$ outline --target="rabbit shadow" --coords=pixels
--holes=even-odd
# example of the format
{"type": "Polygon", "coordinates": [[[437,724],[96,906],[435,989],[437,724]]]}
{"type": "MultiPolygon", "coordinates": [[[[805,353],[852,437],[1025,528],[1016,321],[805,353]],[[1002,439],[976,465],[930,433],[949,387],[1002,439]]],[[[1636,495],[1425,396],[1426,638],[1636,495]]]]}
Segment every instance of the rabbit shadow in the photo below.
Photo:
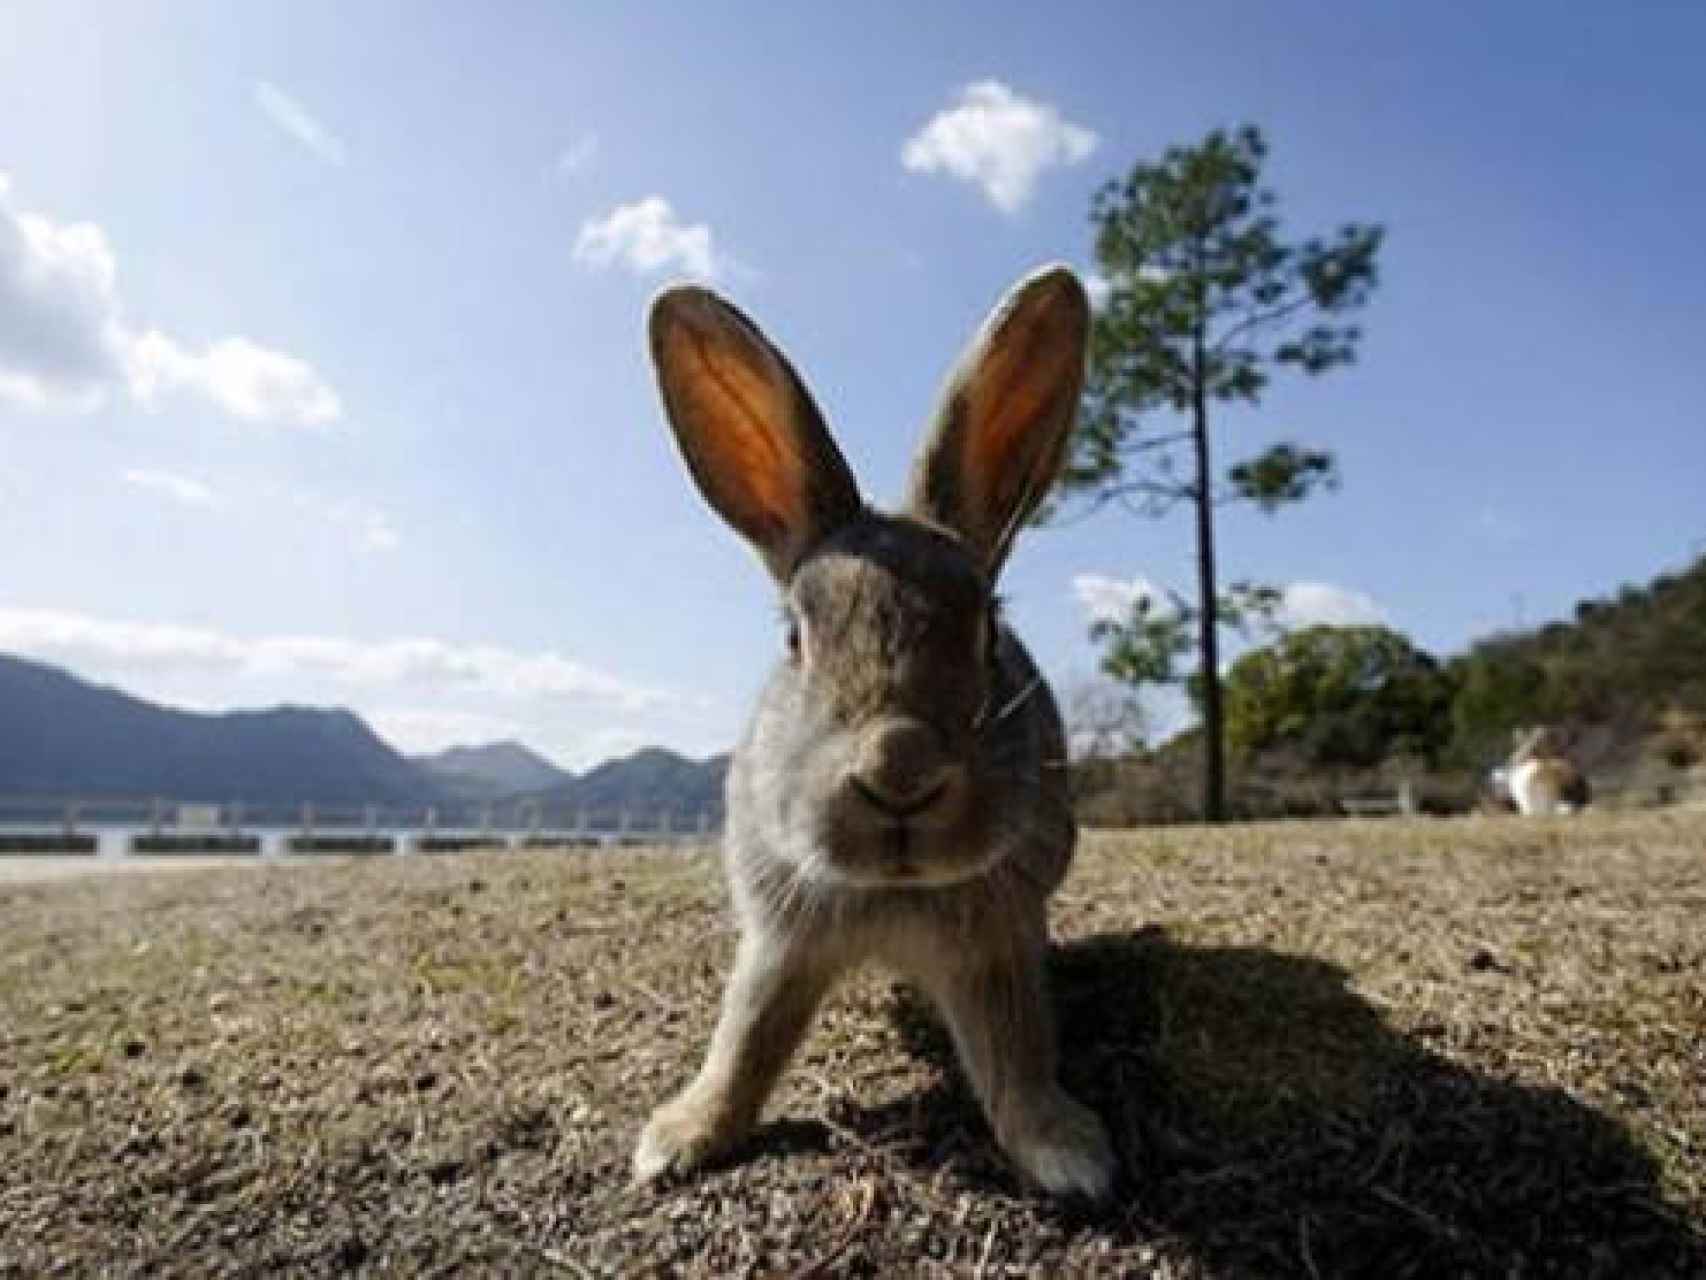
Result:
{"type": "MultiPolygon", "coordinates": [[[[1122,1243],[1157,1242],[1177,1248],[1218,1271],[1260,1275],[1706,1275],[1706,1240],[1662,1200],[1655,1163],[1618,1121],[1558,1091],[1496,1079],[1449,1061],[1390,1026],[1377,1008],[1350,989],[1348,971],[1324,960],[1255,948],[1186,946],[1153,928],[1081,939],[1055,949],[1050,960],[1065,1087],[1103,1115],[1122,1161],[1118,1200],[1105,1210],[1043,1205],[1040,1211],[1122,1243]]],[[[950,1163],[965,1180],[1020,1192],[958,1070],[947,1034],[921,997],[897,985],[889,1009],[905,1047],[940,1068],[939,1081],[921,1096],[843,1117],[843,1123],[868,1138],[907,1132],[899,1157],[926,1167],[950,1163]]]]}

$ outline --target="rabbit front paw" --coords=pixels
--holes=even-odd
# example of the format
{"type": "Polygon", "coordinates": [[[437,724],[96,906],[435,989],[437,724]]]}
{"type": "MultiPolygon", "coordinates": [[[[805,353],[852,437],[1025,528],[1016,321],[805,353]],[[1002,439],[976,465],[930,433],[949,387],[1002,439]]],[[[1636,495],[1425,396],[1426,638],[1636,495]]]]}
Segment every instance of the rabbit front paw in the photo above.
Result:
{"type": "Polygon", "coordinates": [[[1104,1201],[1110,1193],[1117,1163],[1103,1124],[1095,1113],[1058,1089],[1046,1101],[1033,1106],[1015,1127],[1004,1145],[1024,1173],[1045,1191],[1059,1197],[1079,1197],[1094,1201],[1104,1201]]]}
{"type": "Polygon", "coordinates": [[[729,1122],[727,1108],[702,1098],[690,1090],[654,1110],[639,1138],[633,1157],[633,1175],[636,1182],[651,1183],[673,1175],[683,1175],[698,1169],[733,1146],[742,1135],[739,1127],[729,1122]]]}

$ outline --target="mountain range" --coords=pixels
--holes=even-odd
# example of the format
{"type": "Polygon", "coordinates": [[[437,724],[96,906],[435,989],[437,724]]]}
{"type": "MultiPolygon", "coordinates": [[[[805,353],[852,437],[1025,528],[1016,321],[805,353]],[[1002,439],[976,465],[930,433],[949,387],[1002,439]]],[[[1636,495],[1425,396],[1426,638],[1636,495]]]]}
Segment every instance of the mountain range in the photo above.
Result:
{"type": "Polygon", "coordinates": [[[666,811],[688,820],[704,812],[719,819],[726,755],[697,762],[655,746],[576,775],[560,769],[522,744],[511,741],[449,750],[411,759],[387,744],[359,717],[346,709],[290,706],[209,714],[161,706],[37,661],[0,655],[0,796],[60,797],[155,796],[202,802],[241,801],[248,805],[375,804],[388,807],[447,806],[522,801],[555,813],[611,814],[622,811],[648,818],[666,811]]]}
{"type": "Polygon", "coordinates": [[[477,746],[456,746],[437,753],[411,757],[413,763],[437,781],[440,786],[480,799],[551,789],[571,780],[573,776],[519,742],[508,740],[477,746]]]}

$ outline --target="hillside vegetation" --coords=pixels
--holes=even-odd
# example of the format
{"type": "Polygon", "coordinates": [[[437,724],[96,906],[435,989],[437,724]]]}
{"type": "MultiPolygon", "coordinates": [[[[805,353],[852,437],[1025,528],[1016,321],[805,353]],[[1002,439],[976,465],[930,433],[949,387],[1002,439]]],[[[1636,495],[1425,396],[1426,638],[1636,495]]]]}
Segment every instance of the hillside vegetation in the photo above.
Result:
{"type": "MultiPolygon", "coordinates": [[[[1685,571],[1576,605],[1572,619],[1492,636],[1443,662],[1385,626],[1316,626],[1293,632],[1238,658],[1224,679],[1233,814],[1249,818],[1332,813],[1341,799],[1413,786],[1425,807],[1462,812],[1481,802],[1486,770],[1503,759],[1519,726],[1552,725],[1592,782],[1601,803],[1654,804],[1700,789],[1706,756],[1706,556],[1685,571]]],[[[1194,819],[1201,744],[1193,729],[1152,750],[1082,760],[1076,778],[1083,816],[1104,826],[1194,819]]]]}
{"type": "Polygon", "coordinates": [[[1540,823],[1509,819],[1250,826],[1091,836],[1055,904],[1053,970],[1068,1086],[1106,1117],[1123,1165],[1116,1203],[1102,1210],[1056,1206],[1015,1184],[956,1068],[944,1034],[916,998],[881,974],[862,975],[831,999],[756,1135],[732,1164],[662,1191],[629,1189],[626,1164],[638,1125],[698,1066],[734,941],[711,855],[533,853],[272,867],[0,889],[0,1275],[733,1275],[1482,1276],[1686,1276],[1706,1274],[1706,863],[1703,821],[1675,812],[1540,823]]]}
{"type": "Polygon", "coordinates": [[[1484,640],[1450,665],[1457,691],[1453,709],[1454,739],[1461,752],[1472,753],[1516,723],[1554,723],[1593,733],[1597,763],[1628,764],[1649,748],[1681,766],[1706,758],[1706,559],[1704,555],[1683,572],[1661,575],[1644,587],[1626,585],[1613,596],[1580,601],[1572,618],[1484,640]]]}

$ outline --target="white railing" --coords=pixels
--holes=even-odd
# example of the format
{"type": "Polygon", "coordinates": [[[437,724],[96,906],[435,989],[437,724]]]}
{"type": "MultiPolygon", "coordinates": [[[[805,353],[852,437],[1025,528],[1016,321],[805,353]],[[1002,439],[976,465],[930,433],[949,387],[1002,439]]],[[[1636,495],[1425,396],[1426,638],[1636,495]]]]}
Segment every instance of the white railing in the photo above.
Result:
{"type": "Polygon", "coordinates": [[[59,853],[113,857],[205,853],[280,857],[323,854],[424,854],[472,850],[689,843],[712,839],[718,822],[710,812],[602,810],[558,811],[534,802],[396,808],[377,805],[265,805],[176,801],[161,797],[0,797],[0,854],[59,853]]]}

